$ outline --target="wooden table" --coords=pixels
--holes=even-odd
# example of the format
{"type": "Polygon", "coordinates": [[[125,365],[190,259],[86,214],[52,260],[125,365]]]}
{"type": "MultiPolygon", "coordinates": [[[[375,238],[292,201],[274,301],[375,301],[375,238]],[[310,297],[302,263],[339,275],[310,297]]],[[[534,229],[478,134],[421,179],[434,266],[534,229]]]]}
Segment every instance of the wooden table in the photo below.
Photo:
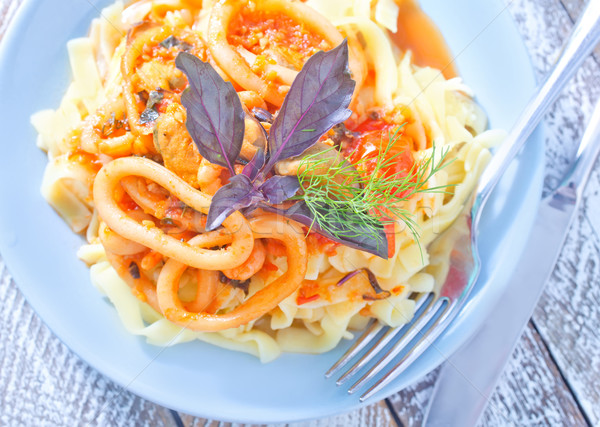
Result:
{"type": "MultiPolygon", "coordinates": [[[[600,258],[600,167],[597,167],[585,192],[585,199],[546,290],[511,359],[489,404],[482,421],[485,426],[514,425],[600,425],[600,258]]],[[[39,425],[192,426],[219,425],[216,421],[204,420],[170,410],[142,399],[121,388],[82,361],[53,335],[23,298],[0,258],[0,421],[0,425],[39,425]]],[[[578,142],[600,92],[600,49],[587,60],[546,118],[547,132],[547,188],[561,176],[575,153],[578,142]]],[[[506,0],[507,12],[512,14],[530,52],[533,64],[540,77],[548,70],[582,7],[584,0],[506,0]]],[[[310,422],[312,426],[421,425],[425,408],[437,375],[435,371],[413,386],[383,401],[352,413],[310,422]]],[[[1,38],[22,0],[0,0],[0,34],[1,38]]]]}

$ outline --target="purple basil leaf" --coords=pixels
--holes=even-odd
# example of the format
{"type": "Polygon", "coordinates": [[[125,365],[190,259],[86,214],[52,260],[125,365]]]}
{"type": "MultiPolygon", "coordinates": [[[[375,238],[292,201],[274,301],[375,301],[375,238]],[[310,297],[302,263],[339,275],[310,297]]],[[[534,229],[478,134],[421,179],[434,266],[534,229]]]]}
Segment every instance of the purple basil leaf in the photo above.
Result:
{"type": "Polygon", "coordinates": [[[234,211],[243,209],[254,205],[263,199],[262,193],[256,190],[246,175],[239,174],[230,178],[229,183],[219,189],[215,194],[212,199],[207,217],[206,231],[213,230],[222,224],[223,221],[234,211]]]}
{"type": "MultiPolygon", "coordinates": [[[[335,230],[335,235],[330,232],[319,227],[313,213],[303,201],[299,201],[291,207],[287,209],[282,209],[274,207],[261,203],[259,206],[265,210],[279,214],[294,220],[308,227],[313,231],[349,247],[371,253],[385,259],[388,259],[388,244],[383,225],[377,229],[377,234],[374,235],[371,228],[368,229],[361,226],[358,221],[349,227],[350,217],[346,218],[346,223],[328,223],[329,227],[335,230]]],[[[325,214],[329,210],[336,208],[323,203],[319,211],[325,214]]]]}
{"type": "Polygon", "coordinates": [[[246,175],[252,182],[256,177],[265,163],[266,157],[265,159],[265,154],[264,149],[258,148],[256,153],[252,159],[245,165],[243,169],[242,174],[246,175]]]}
{"type": "Polygon", "coordinates": [[[238,95],[230,82],[225,82],[209,63],[204,62],[195,56],[181,51],[176,58],[176,66],[187,75],[189,86],[182,94],[181,101],[187,111],[187,117],[186,126],[201,155],[212,163],[227,167],[231,173],[235,175],[233,165],[240,152],[245,129],[244,112],[238,95]]]}
{"type": "Polygon", "coordinates": [[[348,107],[351,100],[355,84],[351,77],[348,64],[348,48],[347,43],[345,39],[339,46],[327,52],[320,51],[312,56],[305,64],[295,79],[271,128],[268,143],[269,147],[270,159],[266,172],[278,161],[299,155],[315,143],[321,136],[335,125],[345,120],[352,114],[348,107]]]}
{"type": "Polygon", "coordinates": [[[263,183],[259,188],[259,189],[265,197],[268,202],[272,204],[279,204],[295,195],[300,188],[300,184],[297,176],[287,176],[275,175],[263,183]]]}

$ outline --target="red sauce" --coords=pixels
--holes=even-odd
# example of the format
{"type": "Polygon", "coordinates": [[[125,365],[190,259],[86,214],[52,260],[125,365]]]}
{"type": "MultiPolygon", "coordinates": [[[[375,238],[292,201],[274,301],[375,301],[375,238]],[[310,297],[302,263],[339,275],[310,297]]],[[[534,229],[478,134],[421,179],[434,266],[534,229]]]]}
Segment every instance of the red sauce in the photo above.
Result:
{"type": "Polygon", "coordinates": [[[119,205],[122,209],[126,211],[130,211],[138,209],[139,207],[135,201],[131,198],[127,192],[123,192],[122,195],[121,199],[119,201],[119,205]]]}
{"type": "Polygon", "coordinates": [[[398,286],[397,286],[392,289],[392,293],[395,295],[397,295],[401,293],[404,289],[404,286],[400,285],[398,286]]]}
{"type": "Polygon", "coordinates": [[[397,24],[397,33],[389,33],[393,42],[402,50],[412,50],[414,62],[418,65],[423,66],[430,66],[441,70],[444,76],[448,79],[459,76],[453,62],[453,57],[440,31],[430,18],[423,12],[418,4],[415,0],[395,0],[400,9],[397,24]]]}
{"type": "Polygon", "coordinates": [[[320,253],[324,253],[328,256],[333,256],[337,254],[336,248],[341,245],[341,244],[330,239],[322,235],[312,232],[307,236],[307,241],[308,249],[309,253],[314,253],[315,250],[320,253]]]}
{"type": "Polygon", "coordinates": [[[274,239],[265,239],[266,241],[266,249],[267,253],[272,254],[272,255],[277,257],[286,256],[287,253],[285,245],[279,241],[274,239]]]}
{"type": "Polygon", "coordinates": [[[228,31],[228,40],[230,44],[243,46],[247,50],[257,55],[272,51],[266,56],[271,56],[275,51],[280,58],[271,58],[277,60],[284,60],[299,70],[306,60],[319,50],[326,50],[331,47],[319,36],[307,30],[303,24],[297,22],[285,14],[261,11],[251,11],[245,10],[231,21],[228,31]]]}
{"type": "Polygon", "coordinates": [[[394,162],[382,169],[384,176],[390,176],[394,175],[400,177],[405,176],[409,174],[414,165],[414,158],[412,153],[413,147],[413,143],[412,138],[405,134],[402,128],[397,131],[398,125],[386,122],[385,119],[368,119],[352,130],[360,134],[341,152],[351,162],[355,164],[362,160],[361,165],[361,169],[368,174],[372,174],[377,166],[377,161],[380,151],[385,149],[389,143],[389,139],[395,135],[395,139],[393,145],[388,151],[384,158],[387,160],[393,158],[394,162]]]}
{"type": "Polygon", "coordinates": [[[269,272],[275,272],[279,270],[279,269],[276,265],[272,263],[267,260],[264,261],[262,269],[269,272]]]}
{"type": "Polygon", "coordinates": [[[316,300],[320,298],[320,295],[316,294],[308,297],[302,295],[298,295],[297,298],[297,305],[302,305],[316,300]]]}
{"type": "Polygon", "coordinates": [[[320,298],[320,294],[323,293],[323,285],[315,281],[310,280],[306,280],[302,282],[302,283],[298,291],[298,295],[296,301],[298,305],[301,305],[315,300],[320,298]]]}
{"type": "Polygon", "coordinates": [[[393,257],[395,253],[395,224],[393,223],[388,223],[384,225],[384,230],[386,237],[388,245],[388,259],[393,257]]]}
{"type": "Polygon", "coordinates": [[[79,149],[69,154],[68,160],[72,163],[77,163],[83,166],[95,174],[102,168],[102,164],[97,155],[89,153],[79,149]]]}

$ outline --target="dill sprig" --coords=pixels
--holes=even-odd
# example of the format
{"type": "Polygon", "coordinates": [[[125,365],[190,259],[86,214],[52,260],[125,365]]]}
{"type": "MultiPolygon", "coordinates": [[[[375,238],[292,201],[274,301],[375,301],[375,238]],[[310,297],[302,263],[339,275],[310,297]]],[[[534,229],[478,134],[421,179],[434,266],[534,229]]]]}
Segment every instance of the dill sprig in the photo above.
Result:
{"type": "Polygon", "coordinates": [[[417,242],[419,235],[413,213],[402,207],[405,202],[418,193],[445,193],[449,185],[429,187],[428,180],[449,163],[445,161],[449,150],[442,151],[438,158],[434,144],[431,155],[420,161],[416,161],[409,171],[400,171],[390,174],[388,170],[394,166],[403,151],[387,156],[400,136],[401,126],[388,135],[388,141],[384,148],[378,150],[373,171],[366,173],[366,162],[372,162],[373,158],[363,158],[353,164],[340,156],[338,161],[331,165],[331,159],[321,153],[306,156],[302,160],[298,169],[298,178],[304,193],[295,198],[303,201],[314,216],[316,225],[323,230],[340,239],[351,237],[367,236],[377,241],[381,239],[382,230],[386,224],[392,224],[400,220],[404,222],[417,242]]]}

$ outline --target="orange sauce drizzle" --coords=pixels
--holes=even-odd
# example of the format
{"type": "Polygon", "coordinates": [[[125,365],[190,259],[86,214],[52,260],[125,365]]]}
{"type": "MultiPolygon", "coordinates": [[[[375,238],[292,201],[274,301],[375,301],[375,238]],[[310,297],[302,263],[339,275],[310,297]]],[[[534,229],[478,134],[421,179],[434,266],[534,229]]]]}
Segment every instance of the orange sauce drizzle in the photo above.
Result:
{"type": "Polygon", "coordinates": [[[416,64],[420,66],[430,66],[441,70],[445,78],[449,79],[458,76],[458,72],[453,63],[453,57],[446,42],[443,37],[440,31],[430,17],[425,14],[415,0],[396,0],[400,9],[397,24],[398,29],[396,34],[389,32],[390,37],[395,44],[402,50],[411,50],[413,53],[413,59],[416,64]]]}

